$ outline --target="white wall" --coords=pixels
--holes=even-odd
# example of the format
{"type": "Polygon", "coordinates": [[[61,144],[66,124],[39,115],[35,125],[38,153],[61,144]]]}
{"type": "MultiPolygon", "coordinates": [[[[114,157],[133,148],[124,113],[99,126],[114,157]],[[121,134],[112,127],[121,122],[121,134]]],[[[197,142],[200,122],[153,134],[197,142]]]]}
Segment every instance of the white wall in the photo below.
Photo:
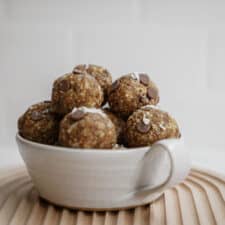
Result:
{"type": "Polygon", "coordinates": [[[168,109],[178,120],[182,129],[187,145],[194,156],[203,155],[207,152],[215,153],[219,156],[225,152],[225,139],[224,135],[225,117],[225,84],[225,16],[224,11],[225,3],[221,1],[152,1],[144,0],[106,1],[102,0],[92,1],[84,0],[68,1],[0,0],[0,101],[1,105],[0,118],[0,144],[8,146],[15,145],[14,140],[17,117],[31,104],[43,99],[49,98],[51,90],[51,84],[56,77],[72,69],[75,64],[82,63],[94,63],[106,66],[112,73],[114,78],[131,71],[147,71],[160,87],[162,107],[168,109]]]}

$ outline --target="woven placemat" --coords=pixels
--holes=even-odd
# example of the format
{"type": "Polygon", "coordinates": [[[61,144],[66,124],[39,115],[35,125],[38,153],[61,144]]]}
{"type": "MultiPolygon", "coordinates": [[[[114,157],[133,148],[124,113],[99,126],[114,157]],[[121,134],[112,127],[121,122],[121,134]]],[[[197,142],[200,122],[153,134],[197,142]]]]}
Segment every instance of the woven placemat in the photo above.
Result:
{"type": "Polygon", "coordinates": [[[205,225],[212,224],[225,225],[225,179],[217,174],[203,170],[192,169],[186,180],[180,184],[170,189],[166,190],[164,194],[158,199],[150,204],[133,209],[116,211],[96,212],[88,212],[76,210],[70,210],[52,205],[39,198],[38,194],[24,168],[16,168],[18,169],[0,171],[0,225],[80,225],[148,225],[161,225],[167,224],[174,225],[178,224],[189,225],[196,225],[200,224],[205,225]]]}

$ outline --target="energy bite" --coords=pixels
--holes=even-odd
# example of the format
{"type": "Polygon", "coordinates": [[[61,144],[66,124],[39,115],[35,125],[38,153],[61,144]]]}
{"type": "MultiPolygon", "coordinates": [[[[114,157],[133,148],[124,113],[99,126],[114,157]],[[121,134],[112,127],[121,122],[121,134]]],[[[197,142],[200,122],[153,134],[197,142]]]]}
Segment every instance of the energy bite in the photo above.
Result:
{"type": "Polygon", "coordinates": [[[58,137],[59,123],[59,119],[57,115],[52,112],[52,106],[50,101],[43,101],[45,102],[38,103],[29,107],[27,111],[19,118],[18,122],[18,126],[19,134],[25,138],[29,140],[45,144],[54,144],[56,141],[58,137]]]}
{"type": "Polygon", "coordinates": [[[93,107],[97,108],[101,106],[103,102],[103,92],[99,84],[96,79],[86,73],[68,73],[54,81],[52,92],[52,99],[53,109],[56,113],[64,115],[72,111],[73,108],[82,106],[93,107]]]}
{"type": "Polygon", "coordinates": [[[96,65],[89,64],[91,65],[85,64],[79,64],[81,65],[77,65],[73,70],[74,75],[75,74],[77,73],[86,72],[92,76],[97,80],[101,87],[104,93],[104,102],[106,102],[108,90],[112,83],[112,77],[108,70],[100,66],[96,65]]]}
{"type": "Polygon", "coordinates": [[[122,144],[123,142],[123,138],[125,127],[125,121],[110,111],[110,109],[106,108],[105,107],[104,111],[109,118],[110,118],[114,125],[116,129],[117,137],[117,142],[118,144],[122,144]]]}
{"type": "Polygon", "coordinates": [[[78,148],[112,149],[116,143],[117,137],[115,126],[105,113],[101,109],[81,107],[79,108],[75,108],[71,113],[67,114],[61,122],[60,125],[59,138],[59,142],[62,146],[78,148]]]}
{"type": "Polygon", "coordinates": [[[148,75],[143,73],[130,73],[132,74],[125,75],[115,81],[112,85],[109,90],[109,96],[108,98],[109,104],[113,112],[114,112],[122,117],[126,118],[130,115],[136,110],[143,106],[148,104],[155,105],[159,102],[159,96],[158,89],[154,83],[150,79],[148,75]]]}
{"type": "Polygon", "coordinates": [[[177,122],[166,112],[159,109],[153,106],[149,105],[143,107],[132,114],[128,119],[126,125],[126,129],[125,136],[126,142],[129,147],[137,147],[146,146],[150,145],[159,140],[169,138],[180,138],[180,133],[177,122]]]}

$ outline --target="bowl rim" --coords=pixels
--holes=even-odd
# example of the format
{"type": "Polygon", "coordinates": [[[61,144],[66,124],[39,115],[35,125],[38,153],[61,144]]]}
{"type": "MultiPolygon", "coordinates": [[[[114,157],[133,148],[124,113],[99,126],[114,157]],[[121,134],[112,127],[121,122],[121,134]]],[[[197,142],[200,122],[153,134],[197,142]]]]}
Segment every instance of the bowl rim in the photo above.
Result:
{"type": "Polygon", "coordinates": [[[152,148],[151,147],[151,146],[138,147],[134,148],[116,149],[103,149],[85,148],[74,148],[70,147],[56,146],[45,144],[40,143],[28,140],[24,138],[17,132],[16,135],[16,140],[20,142],[24,143],[33,147],[36,147],[40,149],[41,150],[48,150],[52,151],[69,152],[71,153],[76,152],[80,152],[85,153],[83,152],[100,153],[114,153],[112,154],[120,153],[124,154],[123,153],[139,151],[145,151],[152,148]]]}

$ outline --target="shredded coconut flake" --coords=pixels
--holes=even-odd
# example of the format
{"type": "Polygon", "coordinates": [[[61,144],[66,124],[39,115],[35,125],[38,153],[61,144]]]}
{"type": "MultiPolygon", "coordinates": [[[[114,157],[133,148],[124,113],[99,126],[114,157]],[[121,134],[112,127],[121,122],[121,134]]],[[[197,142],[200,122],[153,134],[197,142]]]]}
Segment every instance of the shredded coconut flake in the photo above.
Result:
{"type": "Polygon", "coordinates": [[[132,79],[140,81],[139,80],[139,73],[138,72],[135,72],[131,73],[131,75],[132,79]]]}
{"type": "Polygon", "coordinates": [[[75,124],[71,125],[67,131],[68,134],[70,134],[76,125],[76,123],[73,123],[75,124]]]}
{"type": "Polygon", "coordinates": [[[80,110],[84,112],[85,113],[97,113],[103,116],[103,117],[107,117],[107,116],[101,109],[93,108],[83,107],[85,106],[77,108],[76,107],[71,111],[73,112],[77,112],[75,111],[80,110]]]}
{"type": "Polygon", "coordinates": [[[121,150],[119,149],[123,150],[121,149],[125,149],[127,148],[123,145],[115,144],[113,147],[113,149],[121,150]]]}
{"type": "Polygon", "coordinates": [[[150,105],[146,105],[140,108],[145,109],[151,109],[149,108],[161,110],[159,107],[160,106],[150,105]]]}
{"type": "Polygon", "coordinates": [[[110,107],[108,103],[108,101],[103,107],[103,109],[109,109],[110,107]]]}
{"type": "Polygon", "coordinates": [[[142,120],[145,125],[149,125],[150,123],[150,119],[146,117],[145,113],[144,116],[142,120]]]}
{"type": "Polygon", "coordinates": [[[165,130],[166,129],[163,124],[159,124],[159,127],[163,130],[165,130]]]}

